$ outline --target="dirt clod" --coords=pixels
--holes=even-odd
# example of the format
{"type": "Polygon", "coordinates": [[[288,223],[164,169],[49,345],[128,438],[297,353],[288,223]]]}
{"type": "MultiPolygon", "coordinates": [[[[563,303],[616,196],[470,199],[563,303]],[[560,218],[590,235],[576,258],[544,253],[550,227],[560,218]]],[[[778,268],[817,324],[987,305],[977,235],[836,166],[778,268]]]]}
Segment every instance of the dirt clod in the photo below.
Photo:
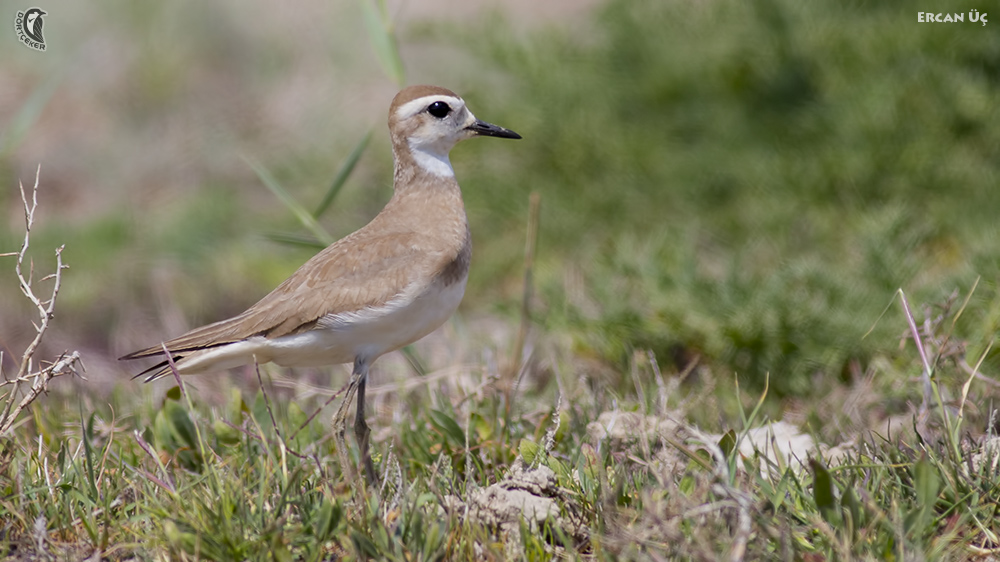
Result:
{"type": "Polygon", "coordinates": [[[543,465],[536,468],[528,468],[518,459],[504,479],[485,488],[472,490],[466,502],[454,496],[448,496],[448,507],[458,513],[467,512],[467,517],[472,521],[494,529],[498,537],[506,546],[509,554],[516,555],[521,543],[519,536],[522,520],[530,532],[550,536],[553,549],[574,548],[588,541],[588,532],[580,514],[580,509],[567,491],[559,486],[557,476],[553,470],[543,465]],[[576,544],[561,544],[558,535],[571,538],[576,544]]]}

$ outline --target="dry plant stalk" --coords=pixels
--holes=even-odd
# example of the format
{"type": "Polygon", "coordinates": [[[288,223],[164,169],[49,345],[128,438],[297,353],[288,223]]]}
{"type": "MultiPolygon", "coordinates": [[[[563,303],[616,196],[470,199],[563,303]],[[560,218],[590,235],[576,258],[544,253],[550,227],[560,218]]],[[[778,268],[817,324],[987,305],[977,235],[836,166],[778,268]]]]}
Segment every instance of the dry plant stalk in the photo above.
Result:
{"type": "Polygon", "coordinates": [[[2,363],[0,363],[0,389],[9,388],[0,398],[2,409],[0,416],[0,436],[4,436],[11,428],[21,411],[47,391],[49,382],[55,377],[70,374],[81,376],[76,367],[84,368],[78,351],[64,352],[59,358],[38,370],[33,370],[34,357],[54,315],[54,308],[61,285],[61,272],[68,267],[62,263],[61,253],[64,246],[55,249],[56,263],[55,272],[42,278],[37,282],[54,281],[50,297],[44,300],[36,296],[33,287],[34,263],[28,259],[27,276],[24,271],[25,261],[30,244],[30,235],[37,206],[37,195],[40,170],[39,166],[31,193],[30,202],[23,183],[19,183],[25,218],[25,235],[20,251],[0,254],[0,257],[16,256],[15,271],[23,294],[35,307],[39,315],[39,321],[34,324],[36,335],[23,352],[17,374],[14,378],[8,378],[2,371],[2,363]],[[21,397],[21,392],[26,386],[26,390],[21,397]]]}

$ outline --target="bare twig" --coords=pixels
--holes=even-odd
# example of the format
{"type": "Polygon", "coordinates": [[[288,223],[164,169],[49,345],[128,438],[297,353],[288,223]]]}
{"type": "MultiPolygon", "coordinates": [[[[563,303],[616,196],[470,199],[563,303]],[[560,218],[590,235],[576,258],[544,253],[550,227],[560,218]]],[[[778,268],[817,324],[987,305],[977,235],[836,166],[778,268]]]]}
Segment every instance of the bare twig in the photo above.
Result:
{"type": "Polygon", "coordinates": [[[5,434],[13,424],[19,413],[42,394],[47,392],[49,381],[55,377],[67,374],[73,374],[83,377],[77,372],[76,365],[81,364],[79,352],[75,351],[68,355],[64,354],[54,363],[42,370],[12,381],[15,387],[7,397],[4,415],[0,417],[0,435],[5,434]],[[16,398],[14,394],[20,380],[29,380],[33,381],[29,390],[15,407],[11,408],[16,398]]]}
{"type": "Polygon", "coordinates": [[[0,435],[5,434],[11,427],[20,412],[47,390],[49,381],[58,376],[69,374],[81,376],[76,367],[84,368],[78,352],[64,353],[52,364],[39,370],[33,369],[34,357],[54,316],[54,310],[62,279],[62,270],[69,268],[62,263],[62,245],[55,250],[56,262],[55,272],[42,278],[39,282],[52,279],[53,285],[50,296],[44,300],[36,296],[33,287],[34,263],[26,257],[30,246],[30,234],[34,224],[40,171],[40,165],[29,197],[22,183],[19,184],[25,219],[25,235],[19,252],[0,254],[0,256],[16,256],[15,270],[22,293],[33,304],[39,315],[38,323],[33,323],[36,332],[35,336],[23,352],[16,376],[12,379],[3,378],[0,387],[11,386],[4,398],[3,410],[0,414],[0,435]],[[31,386],[19,402],[18,397],[23,384],[31,386]],[[24,270],[27,258],[27,275],[24,270]]]}

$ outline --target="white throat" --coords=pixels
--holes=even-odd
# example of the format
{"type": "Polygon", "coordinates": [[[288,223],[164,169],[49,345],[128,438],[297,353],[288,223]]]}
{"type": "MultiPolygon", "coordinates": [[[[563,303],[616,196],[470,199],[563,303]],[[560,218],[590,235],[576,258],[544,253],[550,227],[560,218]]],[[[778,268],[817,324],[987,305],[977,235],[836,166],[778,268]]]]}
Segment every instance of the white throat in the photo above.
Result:
{"type": "Polygon", "coordinates": [[[409,143],[410,152],[416,164],[425,171],[433,175],[440,177],[454,177],[454,171],[451,165],[447,152],[440,153],[422,148],[415,147],[413,142],[409,143]]]}

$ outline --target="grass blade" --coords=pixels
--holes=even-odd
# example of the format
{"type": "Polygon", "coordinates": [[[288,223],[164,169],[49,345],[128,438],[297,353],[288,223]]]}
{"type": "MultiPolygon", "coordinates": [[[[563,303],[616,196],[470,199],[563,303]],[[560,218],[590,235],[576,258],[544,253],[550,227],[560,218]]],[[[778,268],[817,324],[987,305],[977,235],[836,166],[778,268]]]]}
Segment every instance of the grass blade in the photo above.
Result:
{"type": "Polygon", "coordinates": [[[301,234],[276,232],[266,234],[265,237],[272,241],[289,245],[313,249],[323,249],[326,245],[321,242],[314,237],[301,234]]]}
{"type": "Polygon", "coordinates": [[[377,58],[387,76],[401,88],[406,83],[402,61],[395,36],[394,27],[388,16],[388,12],[383,0],[362,0],[361,3],[365,25],[371,42],[377,58]]]}
{"type": "Polygon", "coordinates": [[[331,244],[335,239],[316,221],[314,217],[291,196],[277,181],[269,171],[257,162],[245,156],[244,160],[248,163],[264,184],[298,219],[303,226],[325,245],[331,244]]]}
{"type": "Polygon", "coordinates": [[[464,433],[461,428],[453,418],[444,412],[437,410],[430,410],[431,423],[437,428],[446,436],[460,446],[464,444],[464,433]]]}
{"type": "Polygon", "coordinates": [[[348,157],[341,166],[331,185],[320,204],[314,212],[313,217],[318,218],[325,212],[338,194],[354,169],[364,151],[367,147],[373,131],[370,129],[359,142],[348,157]]]}
{"type": "Polygon", "coordinates": [[[938,471],[925,452],[913,466],[913,490],[917,500],[913,510],[908,513],[904,519],[903,524],[907,532],[917,536],[932,533],[934,524],[935,510],[941,483],[938,476],[938,471]]]}
{"type": "Polygon", "coordinates": [[[9,122],[4,130],[0,131],[0,156],[10,153],[18,146],[32,126],[37,120],[60,82],[62,77],[61,73],[52,73],[47,79],[35,88],[9,122]]]}
{"type": "Polygon", "coordinates": [[[83,419],[82,405],[81,407],[81,418],[82,438],[85,456],[84,457],[87,480],[91,494],[91,500],[95,502],[99,498],[94,471],[94,453],[91,442],[93,434],[93,427],[96,414],[93,412],[85,423],[83,419]]]}

